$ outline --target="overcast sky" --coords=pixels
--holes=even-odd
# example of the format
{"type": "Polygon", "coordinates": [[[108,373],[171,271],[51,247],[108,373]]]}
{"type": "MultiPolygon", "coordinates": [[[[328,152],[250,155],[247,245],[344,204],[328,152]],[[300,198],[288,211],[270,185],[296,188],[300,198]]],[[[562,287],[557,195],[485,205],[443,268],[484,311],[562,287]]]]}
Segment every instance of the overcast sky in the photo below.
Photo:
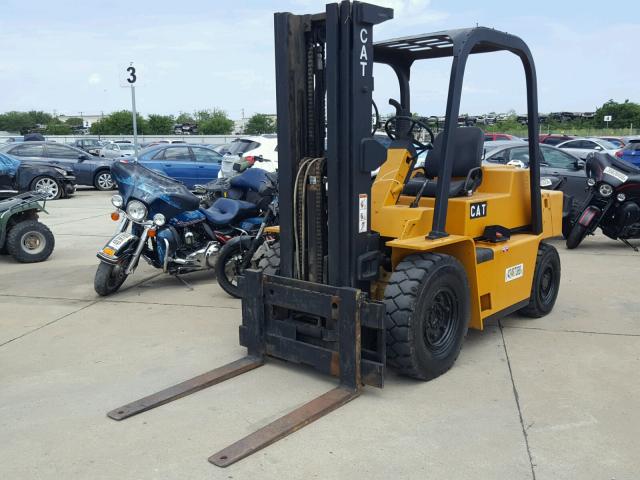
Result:
{"type": "MultiPolygon", "coordinates": [[[[234,119],[257,112],[275,113],[273,12],[316,13],[324,10],[325,1],[307,0],[260,1],[256,0],[192,0],[185,2],[158,0],[55,0],[4,0],[0,20],[0,93],[0,111],[37,109],[71,115],[92,114],[130,108],[130,92],[120,86],[130,60],[138,66],[140,85],[136,90],[138,110],[143,114],[189,112],[197,109],[221,107],[234,119]]],[[[640,64],[637,51],[640,38],[640,7],[635,0],[611,0],[607,2],[563,1],[514,2],[503,0],[395,0],[372,2],[395,8],[395,19],[374,28],[374,40],[479,25],[497,28],[520,36],[529,44],[537,64],[540,111],[591,111],[608,99],[640,101],[640,64]]],[[[467,66],[461,112],[471,113],[525,111],[524,78],[516,56],[502,52],[472,57],[467,66]]],[[[412,110],[423,115],[438,115],[444,112],[450,61],[432,60],[415,67],[412,73],[412,110]]],[[[398,97],[397,85],[387,67],[375,68],[376,81],[374,97],[379,105],[386,105],[388,97],[398,97]]]]}

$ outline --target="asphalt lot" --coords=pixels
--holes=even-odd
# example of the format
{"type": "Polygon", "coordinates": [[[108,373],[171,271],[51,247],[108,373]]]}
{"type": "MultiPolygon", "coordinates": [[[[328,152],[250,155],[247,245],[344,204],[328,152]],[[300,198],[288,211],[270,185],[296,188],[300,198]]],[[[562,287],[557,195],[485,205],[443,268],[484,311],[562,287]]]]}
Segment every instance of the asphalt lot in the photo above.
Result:
{"type": "Polygon", "coordinates": [[[243,356],[236,333],[241,317],[240,302],[227,297],[208,273],[186,277],[192,288],[143,264],[118,294],[104,300],[93,292],[96,253],[116,227],[108,217],[110,194],[81,189],[74,199],[48,203],[51,215],[41,218],[56,234],[56,248],[51,258],[43,264],[22,265],[0,256],[0,479],[282,479],[287,478],[356,479],[636,479],[640,478],[640,298],[637,293],[640,254],[601,236],[589,239],[576,251],[567,251],[562,243],[554,241],[562,258],[562,287],[555,310],[545,318],[533,320],[513,315],[481,332],[471,332],[452,371],[426,384],[389,374],[384,390],[368,388],[360,398],[264,450],[223,470],[208,463],[207,456],[334,386],[334,381],[308,370],[275,361],[239,377],[120,423],[108,419],[105,413],[115,407],[243,356]]]}

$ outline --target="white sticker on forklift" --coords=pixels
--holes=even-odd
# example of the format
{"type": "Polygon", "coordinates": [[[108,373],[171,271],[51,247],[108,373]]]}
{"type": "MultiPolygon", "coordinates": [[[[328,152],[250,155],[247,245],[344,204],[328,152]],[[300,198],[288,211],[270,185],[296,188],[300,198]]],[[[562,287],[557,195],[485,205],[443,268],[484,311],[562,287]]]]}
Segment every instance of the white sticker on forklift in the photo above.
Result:
{"type": "Polygon", "coordinates": [[[511,281],[522,277],[524,273],[524,269],[523,264],[519,264],[511,267],[508,267],[505,271],[505,282],[509,282],[511,281]]]}
{"type": "Polygon", "coordinates": [[[368,219],[367,220],[368,213],[368,194],[359,194],[359,227],[358,232],[361,233],[367,232],[368,228],[367,229],[368,219]]]}

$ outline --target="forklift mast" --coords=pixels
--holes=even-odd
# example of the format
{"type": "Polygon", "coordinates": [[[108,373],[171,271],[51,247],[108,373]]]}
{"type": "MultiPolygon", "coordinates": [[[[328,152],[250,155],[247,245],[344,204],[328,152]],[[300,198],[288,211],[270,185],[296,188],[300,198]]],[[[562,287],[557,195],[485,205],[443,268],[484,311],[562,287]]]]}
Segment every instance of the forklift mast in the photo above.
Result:
{"type": "Polygon", "coordinates": [[[328,4],[324,14],[313,15],[275,14],[276,74],[278,128],[281,250],[280,276],[312,281],[340,287],[349,287],[368,290],[368,281],[378,275],[379,249],[378,235],[370,232],[370,211],[371,171],[379,167],[386,159],[386,149],[371,137],[371,112],[373,84],[373,26],[393,17],[393,10],[368,4],[346,1],[339,4],[328,4]]]}

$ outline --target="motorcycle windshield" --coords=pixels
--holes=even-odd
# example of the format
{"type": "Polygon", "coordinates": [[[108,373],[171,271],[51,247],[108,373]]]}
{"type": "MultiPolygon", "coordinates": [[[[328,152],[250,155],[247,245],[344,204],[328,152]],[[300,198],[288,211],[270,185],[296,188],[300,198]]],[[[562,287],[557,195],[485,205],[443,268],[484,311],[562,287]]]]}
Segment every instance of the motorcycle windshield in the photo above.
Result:
{"type": "Polygon", "coordinates": [[[118,186],[119,193],[123,198],[125,205],[132,199],[136,199],[146,204],[149,210],[149,218],[158,213],[163,213],[167,220],[184,211],[198,210],[199,204],[199,198],[190,192],[184,184],[147,168],[136,162],[130,162],[116,161],[111,167],[111,173],[118,186]]]}

